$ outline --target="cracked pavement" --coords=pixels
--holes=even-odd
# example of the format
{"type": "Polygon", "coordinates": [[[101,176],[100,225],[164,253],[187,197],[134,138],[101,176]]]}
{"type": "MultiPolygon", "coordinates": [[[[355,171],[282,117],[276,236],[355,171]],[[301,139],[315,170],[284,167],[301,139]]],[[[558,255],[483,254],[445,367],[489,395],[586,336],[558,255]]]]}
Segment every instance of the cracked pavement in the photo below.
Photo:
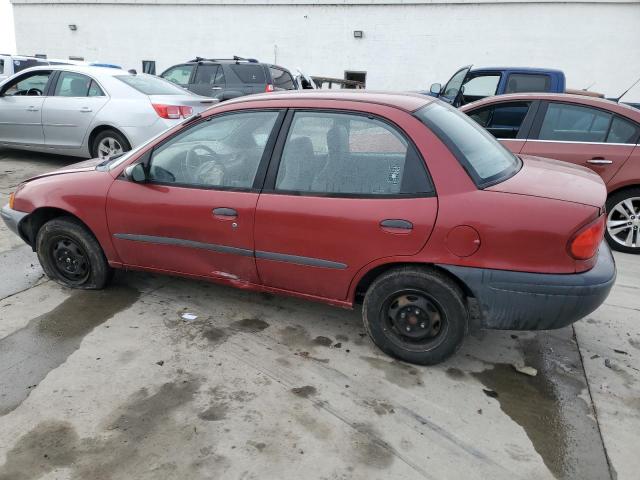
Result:
{"type": "MultiPolygon", "coordinates": [[[[0,479],[121,479],[142,478],[236,479],[271,478],[363,479],[382,478],[407,479],[479,478],[506,479],[635,479],[640,466],[637,448],[640,420],[640,257],[616,253],[619,275],[611,296],[600,309],[572,327],[550,332],[474,332],[454,358],[436,367],[418,367],[395,361],[378,351],[364,334],[359,313],[293,299],[243,291],[201,282],[134,272],[118,272],[112,287],[100,292],[71,291],[45,278],[32,250],[0,224],[0,479]],[[539,370],[535,378],[516,372],[512,365],[522,362],[539,370]],[[185,311],[198,317],[184,321],[185,311]]],[[[66,157],[0,150],[0,203],[5,204],[12,189],[24,178],[77,161],[66,157]]]]}

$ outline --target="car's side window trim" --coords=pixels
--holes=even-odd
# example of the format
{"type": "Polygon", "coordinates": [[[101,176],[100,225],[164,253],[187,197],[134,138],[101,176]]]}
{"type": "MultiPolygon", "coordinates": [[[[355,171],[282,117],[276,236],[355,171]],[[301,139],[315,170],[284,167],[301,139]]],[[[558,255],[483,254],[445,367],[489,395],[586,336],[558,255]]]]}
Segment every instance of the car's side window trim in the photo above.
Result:
{"type": "Polygon", "coordinates": [[[101,91],[102,91],[103,95],[90,97],[88,94],[84,97],[63,97],[66,98],[100,98],[105,97],[109,98],[110,96],[99,81],[91,75],[87,74],[83,72],[75,72],[64,70],[57,70],[52,73],[50,80],[51,84],[47,86],[46,91],[46,96],[55,96],[55,91],[58,82],[63,73],[74,73],[85,76],[97,84],[101,91]]]}
{"type": "MultiPolygon", "coordinates": [[[[501,106],[517,103],[529,103],[529,106],[524,118],[518,130],[518,133],[515,138],[496,138],[501,141],[513,141],[526,140],[531,129],[540,103],[540,100],[510,100],[508,101],[504,101],[492,103],[480,107],[471,111],[465,112],[466,115],[470,117],[476,112],[486,109],[492,109],[491,116],[488,124],[493,120],[493,116],[495,109],[501,106]]],[[[491,127],[482,127],[489,131],[491,127]]]]}
{"type": "Polygon", "coordinates": [[[267,170],[261,190],[267,193],[275,193],[275,185],[278,171],[284,148],[293,119],[295,111],[294,109],[288,109],[278,135],[269,161],[267,170]]]}
{"type": "Polygon", "coordinates": [[[527,113],[521,125],[518,133],[516,136],[516,140],[525,140],[528,138],[533,126],[533,124],[540,106],[540,100],[534,100],[530,105],[527,113]]]}
{"type": "MultiPolygon", "coordinates": [[[[134,162],[131,165],[138,163],[142,163],[147,174],[149,175],[152,159],[154,152],[177,136],[185,134],[187,131],[203,123],[231,115],[255,112],[278,112],[276,119],[269,137],[267,141],[260,161],[256,173],[252,187],[237,187],[217,186],[199,185],[171,182],[164,182],[156,180],[146,180],[146,184],[206,190],[249,192],[260,192],[263,183],[269,160],[271,158],[274,145],[282,124],[287,109],[279,108],[258,108],[253,109],[234,110],[207,117],[194,122],[188,126],[188,128],[179,130],[169,137],[164,139],[144,153],[134,162]]],[[[122,174],[120,179],[126,179],[122,174]]]]}
{"type": "Polygon", "coordinates": [[[45,85],[45,90],[43,96],[53,96],[59,75],[60,75],[60,71],[58,70],[52,70],[46,86],[45,85]]]}
{"type": "MultiPolygon", "coordinates": [[[[90,98],[96,98],[109,97],[109,95],[105,89],[102,86],[99,81],[92,77],[89,77],[92,79],[92,83],[95,83],[102,93],[102,95],[96,95],[90,96],[92,95],[86,95],[90,98]]],[[[91,90],[91,84],[89,90],[91,90]]]]}
{"type": "Polygon", "coordinates": [[[280,114],[265,148],[265,155],[260,162],[254,183],[253,188],[262,192],[271,184],[275,185],[275,181],[280,160],[289,129],[291,125],[294,113],[292,109],[283,109],[280,114]]]}
{"type": "Polygon", "coordinates": [[[632,143],[625,143],[605,142],[609,145],[636,145],[640,144],[640,124],[626,117],[620,115],[616,113],[614,113],[610,123],[610,127],[607,133],[605,140],[606,141],[611,133],[611,129],[613,126],[613,122],[616,118],[629,123],[636,127],[637,131],[635,139],[632,143]]]}
{"type": "Polygon", "coordinates": [[[12,80],[2,87],[2,93],[3,97],[5,93],[11,87],[31,76],[48,72],[49,76],[45,85],[41,98],[47,96],[50,89],[52,79],[57,73],[58,71],[47,69],[24,73],[17,78],[12,78],[12,80]]]}
{"type": "MultiPolygon", "coordinates": [[[[191,70],[187,85],[192,85],[195,83],[196,73],[200,65],[200,63],[196,63],[191,70]]],[[[184,64],[184,66],[189,66],[189,64],[184,64]]]]}
{"type": "MultiPolygon", "coordinates": [[[[188,81],[186,85],[188,85],[192,83],[192,81],[195,77],[195,71],[197,67],[197,64],[182,63],[184,64],[177,64],[172,66],[168,68],[158,76],[168,81],[172,81],[167,78],[164,75],[171,71],[180,67],[187,67],[191,66],[192,67],[188,81]]],[[[183,85],[181,84],[175,84],[178,85],[183,85]]]]}
{"type": "Polygon", "coordinates": [[[550,101],[541,101],[532,124],[529,134],[527,138],[528,141],[533,140],[537,140],[541,129],[543,121],[546,115],[550,101]]]}
{"type": "Polygon", "coordinates": [[[463,82],[463,87],[468,83],[476,78],[485,77],[498,77],[498,82],[497,80],[496,86],[492,95],[495,95],[499,88],[503,77],[503,73],[499,72],[492,72],[474,71],[473,73],[469,72],[465,78],[463,82]]]}
{"type": "Polygon", "coordinates": [[[385,118],[371,113],[351,110],[324,108],[301,108],[290,108],[281,127],[270,162],[262,190],[263,193],[297,196],[314,197],[351,198],[384,199],[437,197],[436,187],[427,165],[420,151],[411,138],[401,127],[385,118]],[[276,189],[275,185],[285,145],[296,113],[306,113],[304,112],[315,113],[344,114],[378,120],[389,126],[402,136],[408,145],[407,152],[413,148],[418,160],[425,172],[427,181],[431,191],[422,193],[392,194],[341,193],[317,192],[276,189]]]}
{"type": "Polygon", "coordinates": [[[554,101],[546,100],[540,102],[540,106],[537,113],[536,117],[533,122],[530,134],[526,141],[536,142],[553,143],[585,144],[608,145],[637,145],[640,141],[640,137],[636,138],[635,143],[610,143],[606,141],[610,133],[614,118],[617,117],[634,125],[640,130],[640,124],[629,118],[608,110],[587,104],[567,102],[568,101],[554,101]],[[539,138],[540,131],[549,106],[552,103],[593,109],[611,115],[605,136],[605,141],[601,142],[580,141],[566,140],[548,140],[539,138]]]}

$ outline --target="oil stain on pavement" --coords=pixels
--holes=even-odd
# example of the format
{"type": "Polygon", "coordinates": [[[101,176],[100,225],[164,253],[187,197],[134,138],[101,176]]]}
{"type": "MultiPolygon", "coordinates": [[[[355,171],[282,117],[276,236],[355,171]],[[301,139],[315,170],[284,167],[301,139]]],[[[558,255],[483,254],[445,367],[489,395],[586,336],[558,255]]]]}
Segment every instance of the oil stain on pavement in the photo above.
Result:
{"type": "Polygon", "coordinates": [[[546,335],[527,340],[521,340],[520,345],[526,364],[537,369],[539,374],[533,377],[516,372],[511,364],[497,363],[491,368],[473,374],[485,387],[485,393],[499,402],[501,410],[522,427],[547,467],[556,478],[610,478],[607,460],[597,425],[593,418],[594,414],[589,404],[579,396],[587,389],[576,346],[570,339],[552,335],[546,335]],[[544,350],[553,350],[563,361],[562,365],[555,361],[550,361],[544,350]]]}
{"type": "Polygon", "coordinates": [[[69,297],[51,311],[32,319],[25,327],[0,340],[0,416],[7,414],[20,405],[28,396],[30,392],[48,373],[64,363],[69,356],[78,349],[84,337],[96,327],[134,303],[141,293],[128,286],[114,286],[102,291],[73,291],[69,297]]]}

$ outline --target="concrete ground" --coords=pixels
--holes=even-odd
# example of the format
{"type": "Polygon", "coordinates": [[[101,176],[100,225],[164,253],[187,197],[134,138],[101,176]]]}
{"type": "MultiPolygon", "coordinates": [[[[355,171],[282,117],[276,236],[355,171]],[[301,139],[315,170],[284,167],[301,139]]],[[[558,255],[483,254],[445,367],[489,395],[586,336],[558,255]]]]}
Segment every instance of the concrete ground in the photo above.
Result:
{"type": "MultiPolygon", "coordinates": [[[[119,273],[110,289],[97,292],[72,291],[46,279],[29,248],[0,224],[0,479],[318,479],[636,479],[640,470],[640,257],[618,254],[619,281],[606,303],[588,318],[560,331],[533,333],[486,331],[472,334],[456,357],[437,367],[418,367],[395,361],[379,352],[363,332],[359,311],[347,311],[288,298],[246,292],[202,282],[138,273],[119,273]],[[535,378],[516,372],[512,364],[522,362],[539,370],[535,378]],[[198,316],[193,320],[183,320],[185,311],[198,316]]],[[[72,163],[73,159],[0,150],[0,203],[4,204],[13,188],[26,177],[72,163]]]]}

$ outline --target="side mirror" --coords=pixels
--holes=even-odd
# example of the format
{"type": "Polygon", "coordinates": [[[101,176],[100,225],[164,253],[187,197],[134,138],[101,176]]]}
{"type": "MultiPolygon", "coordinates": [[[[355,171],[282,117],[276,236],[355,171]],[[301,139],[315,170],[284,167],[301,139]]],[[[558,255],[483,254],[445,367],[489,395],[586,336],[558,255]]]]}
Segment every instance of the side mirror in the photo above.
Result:
{"type": "Polygon", "coordinates": [[[128,166],[125,170],[125,176],[130,180],[137,183],[144,183],[147,179],[147,175],[143,163],[138,163],[133,165],[128,166]]]}
{"type": "Polygon", "coordinates": [[[435,83],[431,85],[430,89],[430,93],[434,95],[439,95],[441,91],[442,87],[440,83],[435,83]]]}

